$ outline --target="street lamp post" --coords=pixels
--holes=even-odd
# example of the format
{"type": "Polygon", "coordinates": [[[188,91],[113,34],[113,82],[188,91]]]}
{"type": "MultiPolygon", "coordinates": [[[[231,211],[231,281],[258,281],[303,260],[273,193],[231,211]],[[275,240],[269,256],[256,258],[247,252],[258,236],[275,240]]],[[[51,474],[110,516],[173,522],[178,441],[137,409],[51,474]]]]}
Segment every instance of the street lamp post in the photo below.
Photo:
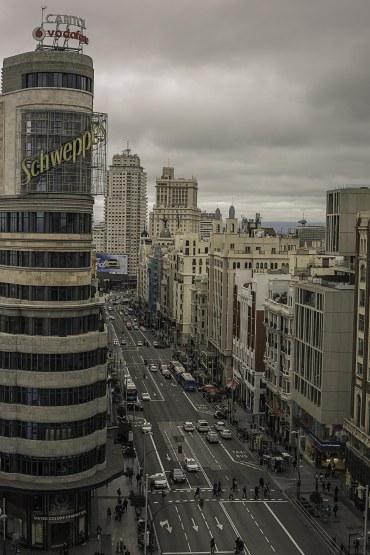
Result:
{"type": "Polygon", "coordinates": [[[369,495],[369,485],[366,485],[365,490],[365,498],[364,519],[364,530],[363,551],[363,555],[367,555],[367,535],[368,515],[369,495]]]}
{"type": "Polygon", "coordinates": [[[147,555],[147,542],[148,522],[148,475],[146,472],[145,477],[145,513],[144,534],[144,555],[147,555]]]}
{"type": "Polygon", "coordinates": [[[296,431],[291,431],[291,434],[296,436],[297,452],[297,473],[298,477],[297,484],[297,497],[299,500],[300,494],[301,481],[300,466],[300,461],[301,457],[300,450],[300,437],[299,430],[294,430],[296,431]]]}
{"type": "Polygon", "coordinates": [[[6,503],[5,497],[3,497],[2,502],[2,508],[0,508],[0,519],[2,520],[3,526],[3,555],[6,555],[6,522],[7,516],[6,511],[6,507],[5,503],[6,503]]]}

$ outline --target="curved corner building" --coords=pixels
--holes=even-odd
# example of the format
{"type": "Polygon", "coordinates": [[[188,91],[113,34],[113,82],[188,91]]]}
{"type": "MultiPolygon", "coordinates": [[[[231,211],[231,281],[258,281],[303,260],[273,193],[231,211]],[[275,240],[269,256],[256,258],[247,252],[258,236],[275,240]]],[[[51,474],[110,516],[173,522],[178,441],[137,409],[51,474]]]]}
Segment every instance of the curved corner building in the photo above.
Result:
{"type": "Polygon", "coordinates": [[[107,338],[99,302],[92,287],[91,234],[93,203],[91,192],[93,145],[99,141],[94,135],[93,94],[93,59],[81,53],[53,50],[37,50],[4,59],[2,93],[0,98],[0,495],[5,501],[8,537],[14,534],[25,545],[47,549],[60,545],[66,540],[72,546],[91,533],[93,507],[91,500],[93,490],[121,472],[122,461],[107,462],[108,451],[114,449],[107,440],[106,417],[107,406],[106,383],[107,338]]]}

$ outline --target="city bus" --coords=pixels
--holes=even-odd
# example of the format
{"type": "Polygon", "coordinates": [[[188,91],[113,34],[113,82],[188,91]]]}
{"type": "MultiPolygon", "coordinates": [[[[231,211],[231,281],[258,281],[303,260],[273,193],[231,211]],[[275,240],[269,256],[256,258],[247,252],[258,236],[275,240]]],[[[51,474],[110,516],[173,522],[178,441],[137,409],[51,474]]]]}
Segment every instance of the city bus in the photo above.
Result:
{"type": "Polygon", "coordinates": [[[178,382],[181,384],[185,391],[195,391],[196,389],[196,384],[195,380],[191,374],[187,372],[185,372],[180,374],[178,382]]]}
{"type": "Polygon", "coordinates": [[[185,369],[183,368],[178,367],[174,368],[173,372],[174,378],[175,376],[176,381],[180,382],[180,379],[181,375],[185,373],[185,369]]]}
{"type": "Polygon", "coordinates": [[[137,402],[138,396],[137,388],[136,387],[134,382],[130,379],[125,379],[123,382],[123,399],[129,403],[132,403],[137,402]]]}

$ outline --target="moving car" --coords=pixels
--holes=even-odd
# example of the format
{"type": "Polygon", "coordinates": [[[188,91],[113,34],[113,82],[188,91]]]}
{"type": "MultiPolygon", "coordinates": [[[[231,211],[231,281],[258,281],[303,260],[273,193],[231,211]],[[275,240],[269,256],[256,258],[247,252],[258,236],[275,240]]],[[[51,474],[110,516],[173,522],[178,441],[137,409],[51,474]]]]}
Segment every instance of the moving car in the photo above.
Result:
{"type": "Polygon", "coordinates": [[[205,420],[198,420],[197,423],[197,428],[198,432],[203,433],[208,432],[209,430],[209,425],[207,421],[205,420]]]}
{"type": "Polygon", "coordinates": [[[135,331],[139,331],[139,326],[135,324],[133,327],[133,328],[135,331]]]}
{"type": "Polygon", "coordinates": [[[139,340],[137,343],[138,348],[139,347],[143,346],[143,342],[139,340]]]}
{"type": "Polygon", "coordinates": [[[143,433],[150,433],[152,430],[152,426],[150,422],[144,422],[144,423],[141,428],[143,433]]]}
{"type": "Polygon", "coordinates": [[[195,431],[195,427],[193,423],[189,421],[188,422],[184,422],[183,426],[183,430],[186,432],[191,432],[195,431]]]}
{"type": "Polygon", "coordinates": [[[169,368],[167,364],[161,364],[160,367],[162,374],[163,372],[164,371],[169,369],[169,368]]]}
{"type": "Polygon", "coordinates": [[[217,431],[220,431],[225,428],[225,422],[223,421],[217,421],[214,426],[217,431]]]}
{"type": "Polygon", "coordinates": [[[153,372],[157,372],[158,370],[158,366],[154,364],[151,364],[150,367],[150,371],[153,372]]]}
{"type": "Polygon", "coordinates": [[[174,468],[172,471],[171,475],[173,482],[178,483],[182,483],[186,481],[186,477],[182,469],[180,468],[174,468]]]}
{"type": "Polygon", "coordinates": [[[171,372],[167,369],[168,370],[163,370],[162,373],[163,377],[167,379],[171,379],[171,372]]]}
{"type": "Polygon", "coordinates": [[[150,401],[151,399],[150,394],[146,392],[142,393],[142,400],[145,401],[150,401]]]}
{"type": "Polygon", "coordinates": [[[153,341],[153,343],[152,343],[154,348],[158,348],[159,344],[157,341],[153,341]]]}
{"type": "Polygon", "coordinates": [[[221,431],[220,429],[220,436],[224,439],[232,439],[232,434],[230,430],[225,428],[224,427],[221,431]]]}
{"type": "Polygon", "coordinates": [[[117,346],[118,344],[119,346],[119,343],[117,339],[114,339],[113,344],[117,346]]]}
{"type": "Polygon", "coordinates": [[[219,437],[217,433],[217,432],[211,430],[207,433],[206,438],[209,443],[219,443],[219,437]]]}
{"type": "Polygon", "coordinates": [[[126,344],[127,346],[127,341],[124,339],[121,340],[121,345],[125,346],[126,344]]]}
{"type": "Polygon", "coordinates": [[[157,474],[152,475],[149,477],[155,489],[167,489],[168,485],[168,483],[165,474],[161,473],[157,473],[157,474]]]}
{"type": "Polygon", "coordinates": [[[214,414],[214,418],[220,419],[221,418],[226,418],[227,416],[226,412],[223,410],[220,409],[216,410],[214,414]]]}
{"type": "Polygon", "coordinates": [[[187,471],[190,472],[195,472],[199,471],[199,465],[195,460],[194,458],[185,458],[184,461],[184,465],[187,471]]]}

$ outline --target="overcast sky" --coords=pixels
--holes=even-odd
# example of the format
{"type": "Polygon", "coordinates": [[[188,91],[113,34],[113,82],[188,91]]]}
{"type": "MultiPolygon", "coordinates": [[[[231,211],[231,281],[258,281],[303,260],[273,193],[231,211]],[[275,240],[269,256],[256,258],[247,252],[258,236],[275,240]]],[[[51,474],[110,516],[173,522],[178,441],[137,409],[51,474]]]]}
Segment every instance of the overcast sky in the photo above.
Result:
{"type": "MultiPolygon", "coordinates": [[[[257,210],[267,220],[298,220],[304,211],[308,220],[323,221],[326,189],[339,186],[370,183],[370,76],[369,62],[370,42],[370,0],[84,0],[47,2],[47,13],[68,13],[85,17],[90,44],[84,50],[95,62],[95,110],[109,113],[109,156],[124,149],[128,138],[132,150],[138,154],[148,174],[149,204],[153,203],[155,178],[169,161],[178,176],[196,175],[199,185],[199,206],[212,211],[218,206],[225,215],[230,202],[234,203],[238,213],[252,217],[257,210]]],[[[0,37],[2,57],[33,49],[32,29],[40,23],[40,0],[0,0],[0,37]]]]}

